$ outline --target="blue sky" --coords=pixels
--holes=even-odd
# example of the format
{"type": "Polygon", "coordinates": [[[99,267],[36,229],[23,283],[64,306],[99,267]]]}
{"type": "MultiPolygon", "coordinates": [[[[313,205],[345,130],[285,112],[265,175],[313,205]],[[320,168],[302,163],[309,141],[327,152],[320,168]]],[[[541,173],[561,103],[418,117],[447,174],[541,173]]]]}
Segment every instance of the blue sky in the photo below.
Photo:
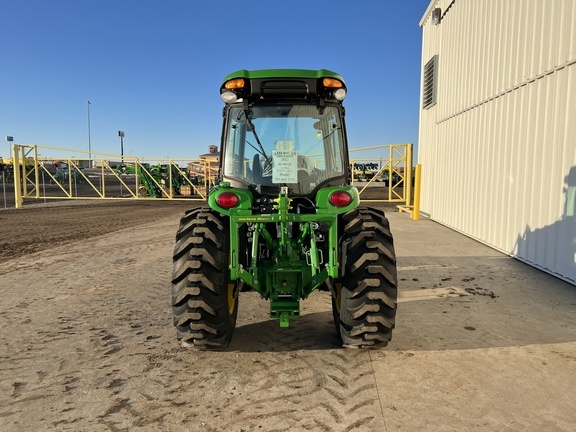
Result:
{"type": "Polygon", "coordinates": [[[346,101],[348,134],[351,148],[410,142],[417,144],[418,130],[422,33],[418,24],[430,0],[410,0],[405,2],[369,1],[293,1],[253,0],[244,2],[179,0],[0,0],[1,31],[0,46],[0,138],[0,156],[9,156],[5,135],[14,136],[14,142],[88,150],[88,117],[86,101],[90,101],[91,148],[93,152],[120,154],[119,130],[125,131],[124,153],[140,157],[194,158],[207,151],[208,145],[220,143],[222,105],[218,89],[225,75],[238,69],[284,68],[329,69],[341,74],[347,83],[348,95],[346,101]]]}

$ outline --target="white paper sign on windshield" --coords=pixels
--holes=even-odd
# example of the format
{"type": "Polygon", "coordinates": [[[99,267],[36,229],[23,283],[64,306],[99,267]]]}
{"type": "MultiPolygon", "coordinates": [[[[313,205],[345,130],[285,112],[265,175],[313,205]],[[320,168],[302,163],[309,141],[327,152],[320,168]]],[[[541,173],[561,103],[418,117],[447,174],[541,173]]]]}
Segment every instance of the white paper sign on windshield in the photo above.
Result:
{"type": "Polygon", "coordinates": [[[298,152],[294,150],[275,150],[272,152],[273,164],[272,182],[281,184],[288,183],[298,183],[298,152]]]}

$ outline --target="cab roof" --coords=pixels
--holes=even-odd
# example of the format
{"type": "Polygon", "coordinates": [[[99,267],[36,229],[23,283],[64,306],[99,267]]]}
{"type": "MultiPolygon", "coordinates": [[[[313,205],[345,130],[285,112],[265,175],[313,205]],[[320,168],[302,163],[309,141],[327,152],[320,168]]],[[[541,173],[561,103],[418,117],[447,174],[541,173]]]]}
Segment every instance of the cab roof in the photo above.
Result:
{"type": "Polygon", "coordinates": [[[250,70],[242,69],[229,74],[224,78],[223,83],[224,83],[231,79],[238,78],[252,79],[275,78],[294,78],[315,79],[327,77],[336,79],[344,83],[342,76],[330,70],[326,69],[311,70],[307,69],[272,69],[250,70]]]}

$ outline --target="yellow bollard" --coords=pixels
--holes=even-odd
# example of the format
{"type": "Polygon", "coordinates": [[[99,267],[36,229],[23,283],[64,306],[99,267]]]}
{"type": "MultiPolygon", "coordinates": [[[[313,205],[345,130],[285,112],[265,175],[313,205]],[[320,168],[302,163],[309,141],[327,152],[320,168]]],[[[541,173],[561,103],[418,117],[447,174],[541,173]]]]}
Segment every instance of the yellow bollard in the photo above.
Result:
{"type": "Polygon", "coordinates": [[[421,168],[422,168],[421,164],[417,164],[415,168],[415,176],[414,199],[414,203],[412,215],[412,220],[420,220],[420,199],[421,177],[421,168]]]}

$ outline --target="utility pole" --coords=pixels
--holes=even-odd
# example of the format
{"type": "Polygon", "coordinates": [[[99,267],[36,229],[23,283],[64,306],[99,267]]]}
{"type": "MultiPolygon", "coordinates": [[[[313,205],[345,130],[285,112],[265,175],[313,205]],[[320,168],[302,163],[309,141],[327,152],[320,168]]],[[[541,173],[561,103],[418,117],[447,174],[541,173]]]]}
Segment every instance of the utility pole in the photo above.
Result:
{"type": "Polygon", "coordinates": [[[6,136],[6,141],[8,142],[9,148],[9,153],[11,159],[12,157],[12,147],[13,137],[11,136],[6,136]]]}
{"type": "Polygon", "coordinates": [[[88,119],[88,140],[89,160],[89,165],[88,163],[89,168],[92,168],[92,164],[91,145],[91,140],[90,121],[90,108],[91,102],[86,100],[88,119]]]}
{"type": "Polygon", "coordinates": [[[120,138],[121,146],[121,158],[122,164],[124,163],[123,158],[124,151],[123,146],[123,139],[125,135],[125,132],[123,131],[118,131],[118,134],[120,138]]]}

